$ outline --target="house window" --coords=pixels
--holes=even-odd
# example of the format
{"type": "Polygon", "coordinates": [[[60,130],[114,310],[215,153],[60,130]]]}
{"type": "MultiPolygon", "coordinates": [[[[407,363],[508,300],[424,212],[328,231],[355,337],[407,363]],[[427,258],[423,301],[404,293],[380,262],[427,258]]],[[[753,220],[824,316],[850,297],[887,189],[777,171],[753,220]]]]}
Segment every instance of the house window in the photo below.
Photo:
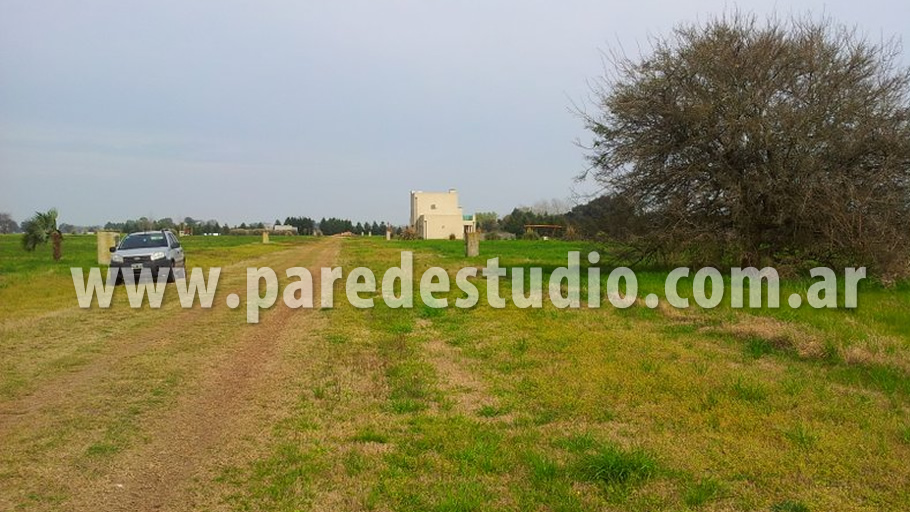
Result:
{"type": "Polygon", "coordinates": [[[431,210],[435,210],[436,209],[436,205],[435,204],[431,204],[431,210]]]}

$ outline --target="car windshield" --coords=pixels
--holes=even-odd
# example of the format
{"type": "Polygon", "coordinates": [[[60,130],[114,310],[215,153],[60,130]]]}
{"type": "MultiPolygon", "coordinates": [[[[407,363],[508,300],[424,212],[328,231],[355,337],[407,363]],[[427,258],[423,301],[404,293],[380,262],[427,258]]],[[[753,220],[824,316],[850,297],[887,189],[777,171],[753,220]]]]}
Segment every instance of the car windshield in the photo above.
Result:
{"type": "Polygon", "coordinates": [[[162,247],[167,247],[167,242],[164,233],[153,233],[151,234],[136,234],[127,236],[122,242],[119,249],[123,250],[128,249],[162,247]]]}

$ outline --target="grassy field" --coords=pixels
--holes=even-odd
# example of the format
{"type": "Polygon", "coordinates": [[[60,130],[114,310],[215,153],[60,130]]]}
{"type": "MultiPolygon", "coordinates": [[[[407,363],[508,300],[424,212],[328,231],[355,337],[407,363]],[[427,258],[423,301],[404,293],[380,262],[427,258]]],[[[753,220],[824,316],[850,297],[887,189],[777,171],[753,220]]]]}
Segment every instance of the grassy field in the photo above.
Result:
{"type": "MultiPolygon", "coordinates": [[[[400,250],[415,250],[415,271],[437,265],[453,272],[499,256],[501,266],[543,267],[546,273],[566,262],[566,251],[591,248],[566,242],[484,241],[479,258],[464,259],[460,242],[288,239],[265,246],[250,238],[185,238],[189,265],[224,265],[224,278],[212,310],[182,310],[171,301],[160,310],[129,310],[120,296],[111,311],[77,309],[68,267],[93,265],[94,239],[69,236],[64,243],[65,261],[54,266],[49,253],[25,254],[12,236],[0,239],[0,510],[441,510],[725,510],[814,511],[907,510],[910,492],[910,287],[884,288],[864,283],[857,310],[730,309],[728,301],[713,310],[634,307],[566,310],[514,308],[431,309],[417,302],[414,309],[356,309],[346,304],[339,285],[334,308],[295,311],[275,306],[258,325],[246,325],[242,311],[224,307],[224,294],[244,288],[244,266],[367,266],[379,275],[399,261],[400,250]]],[[[639,271],[639,298],[653,291],[663,297],[664,271],[639,271]]],[[[782,297],[808,289],[809,281],[784,282],[782,297]]],[[[501,293],[509,297],[508,278],[501,293]]]]}
{"type": "MultiPolygon", "coordinates": [[[[58,263],[53,263],[50,245],[40,247],[32,254],[21,249],[21,235],[0,235],[0,318],[16,315],[44,312],[73,305],[73,286],[70,267],[79,267],[86,271],[92,267],[98,267],[97,260],[96,237],[89,235],[65,235],[63,245],[63,256],[58,263]]],[[[220,237],[189,236],[180,238],[187,254],[187,268],[195,267],[226,266],[283,249],[300,242],[303,238],[274,238],[269,245],[261,244],[259,236],[226,236],[220,237]]]]}

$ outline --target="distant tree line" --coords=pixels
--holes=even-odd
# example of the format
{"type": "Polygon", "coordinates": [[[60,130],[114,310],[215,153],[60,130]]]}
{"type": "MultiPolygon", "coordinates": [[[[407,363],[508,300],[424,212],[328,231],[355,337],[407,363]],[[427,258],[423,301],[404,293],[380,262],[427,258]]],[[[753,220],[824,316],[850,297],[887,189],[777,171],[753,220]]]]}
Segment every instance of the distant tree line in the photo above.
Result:
{"type": "Polygon", "coordinates": [[[365,235],[370,234],[377,235],[381,234],[384,235],[387,228],[386,224],[383,222],[370,221],[354,223],[348,219],[342,219],[331,217],[330,219],[322,218],[318,224],[319,231],[326,236],[349,232],[356,235],[365,235]]]}
{"type": "Polygon", "coordinates": [[[371,233],[375,235],[384,234],[386,230],[386,223],[373,221],[360,222],[354,223],[348,219],[332,218],[323,218],[318,222],[309,217],[299,216],[287,216],[283,222],[277,218],[272,226],[262,222],[242,222],[234,226],[214,220],[198,220],[186,216],[180,223],[169,217],[158,219],[150,219],[146,217],[118,222],[107,222],[102,229],[128,233],[144,231],[168,229],[182,233],[186,232],[199,235],[207,233],[230,234],[234,233],[259,232],[270,229],[274,226],[281,225],[294,226],[300,235],[312,235],[316,234],[331,235],[348,232],[358,235],[365,235],[371,233]]]}
{"type": "Polygon", "coordinates": [[[507,232],[519,237],[524,235],[528,230],[527,225],[547,225],[566,226],[566,215],[561,212],[552,212],[547,209],[536,207],[519,206],[514,208],[510,213],[499,219],[497,212],[479,212],[475,214],[475,224],[480,231],[487,233],[507,232]]]}
{"type": "Polygon", "coordinates": [[[500,224],[502,230],[519,236],[524,235],[527,230],[526,226],[531,225],[553,225],[566,226],[565,216],[560,213],[552,213],[536,211],[531,208],[523,207],[518,207],[513,209],[510,213],[503,217],[500,224]]]}
{"type": "Polygon", "coordinates": [[[178,232],[190,232],[194,234],[216,233],[221,234],[228,234],[230,227],[226,224],[222,224],[215,220],[197,220],[191,217],[186,217],[180,222],[175,222],[173,218],[169,217],[158,219],[150,219],[146,217],[142,217],[138,219],[132,219],[121,222],[107,222],[103,227],[104,230],[116,231],[127,233],[146,231],[163,230],[172,230],[178,232]]]}

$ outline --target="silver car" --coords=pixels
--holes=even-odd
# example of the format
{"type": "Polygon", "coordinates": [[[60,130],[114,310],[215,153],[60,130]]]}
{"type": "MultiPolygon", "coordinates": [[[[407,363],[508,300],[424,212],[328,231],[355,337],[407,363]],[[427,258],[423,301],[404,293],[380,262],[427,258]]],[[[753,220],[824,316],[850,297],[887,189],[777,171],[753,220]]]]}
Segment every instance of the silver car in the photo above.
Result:
{"type": "Polygon", "coordinates": [[[153,278],[157,279],[159,269],[166,268],[168,282],[173,281],[179,271],[182,278],[185,271],[185,257],[183,249],[177,238],[172,232],[166,230],[132,233],[123,238],[118,246],[110,249],[112,253],[109,274],[109,279],[116,272],[117,282],[121,282],[125,273],[133,273],[137,282],[143,268],[149,268],[153,278]]]}

